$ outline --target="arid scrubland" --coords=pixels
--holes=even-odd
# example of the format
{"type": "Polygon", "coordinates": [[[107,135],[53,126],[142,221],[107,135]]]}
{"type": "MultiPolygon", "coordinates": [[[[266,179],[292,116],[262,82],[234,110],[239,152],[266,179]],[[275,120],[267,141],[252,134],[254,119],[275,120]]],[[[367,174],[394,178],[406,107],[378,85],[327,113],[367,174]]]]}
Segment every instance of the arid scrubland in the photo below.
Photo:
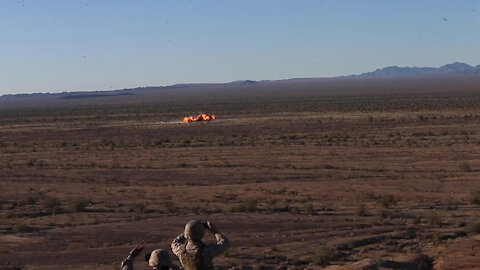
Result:
{"type": "MultiPolygon", "coordinates": [[[[311,269],[337,265],[350,265],[370,259],[386,267],[390,264],[401,264],[403,256],[416,256],[432,263],[438,269],[453,269],[478,265],[480,222],[480,94],[476,92],[434,93],[352,95],[259,99],[217,100],[96,106],[79,105],[74,107],[2,109],[0,119],[0,267],[27,269],[118,269],[119,262],[137,242],[144,241],[149,248],[168,247],[187,219],[200,218],[213,220],[231,240],[233,247],[216,263],[220,268],[253,269],[311,269]],[[206,123],[177,123],[186,115],[199,112],[214,113],[219,119],[206,123]]],[[[139,260],[137,269],[148,269],[139,260]]]]}

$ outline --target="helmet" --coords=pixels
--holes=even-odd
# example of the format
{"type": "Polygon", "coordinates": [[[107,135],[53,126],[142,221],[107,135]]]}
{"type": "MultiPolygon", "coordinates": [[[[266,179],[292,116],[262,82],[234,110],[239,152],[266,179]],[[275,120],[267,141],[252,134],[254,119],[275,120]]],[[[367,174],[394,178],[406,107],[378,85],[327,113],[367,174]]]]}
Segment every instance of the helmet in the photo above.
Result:
{"type": "Polygon", "coordinates": [[[185,227],[184,234],[185,237],[192,240],[200,240],[204,237],[205,229],[203,223],[199,220],[191,220],[189,221],[188,221],[185,227]]]}
{"type": "Polygon", "coordinates": [[[161,266],[171,266],[172,264],[169,255],[167,251],[163,249],[157,249],[152,251],[149,260],[149,266],[153,267],[153,269],[160,269],[161,266]]]}

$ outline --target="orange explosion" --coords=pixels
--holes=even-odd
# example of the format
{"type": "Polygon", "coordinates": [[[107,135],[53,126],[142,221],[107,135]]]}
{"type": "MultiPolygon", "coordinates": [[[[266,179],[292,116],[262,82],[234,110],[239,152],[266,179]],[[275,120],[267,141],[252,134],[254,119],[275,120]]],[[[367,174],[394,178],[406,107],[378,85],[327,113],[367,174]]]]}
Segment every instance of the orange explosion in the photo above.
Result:
{"type": "Polygon", "coordinates": [[[183,122],[187,123],[190,122],[203,121],[207,121],[214,120],[215,119],[215,115],[202,114],[195,117],[194,116],[190,116],[184,117],[183,122]]]}

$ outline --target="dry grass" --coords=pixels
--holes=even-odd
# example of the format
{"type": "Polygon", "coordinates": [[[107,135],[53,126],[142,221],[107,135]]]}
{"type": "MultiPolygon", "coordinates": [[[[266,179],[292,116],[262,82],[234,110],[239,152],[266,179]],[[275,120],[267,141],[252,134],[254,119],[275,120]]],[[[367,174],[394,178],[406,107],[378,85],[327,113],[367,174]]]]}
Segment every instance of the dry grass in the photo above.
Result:
{"type": "MultiPolygon", "coordinates": [[[[177,124],[155,124],[164,112],[147,113],[144,107],[112,107],[106,117],[97,119],[84,108],[76,108],[60,117],[58,112],[32,114],[24,119],[3,115],[0,138],[0,189],[0,231],[4,237],[22,235],[28,242],[13,242],[0,238],[0,243],[12,250],[11,254],[0,254],[0,260],[31,265],[49,263],[41,259],[58,250],[67,252],[58,260],[72,267],[83,259],[92,267],[106,269],[126,255],[133,244],[145,240],[149,247],[168,247],[170,241],[181,231],[185,221],[191,218],[213,219],[235,244],[235,252],[218,260],[218,266],[295,264],[300,268],[315,263],[323,265],[334,259],[344,263],[368,258],[395,255],[405,250],[415,250],[429,247],[433,255],[447,239],[458,240],[460,235],[478,233],[475,223],[480,186],[477,155],[480,145],[480,112],[470,106],[466,98],[452,110],[439,109],[432,105],[428,110],[416,110],[397,97],[394,111],[381,104],[386,97],[358,97],[328,98],[330,110],[317,112],[296,107],[284,114],[255,115],[246,113],[239,117],[233,117],[240,106],[231,111],[232,118],[209,123],[177,124]],[[342,258],[311,249],[318,246],[347,247],[342,258]],[[358,105],[377,104],[378,108],[359,110],[358,105]],[[101,250],[102,256],[91,254],[90,250],[101,250]],[[136,108],[140,112],[138,120],[132,115],[136,108]],[[356,106],[357,110],[341,108],[348,105],[356,106]],[[373,215],[376,209],[383,218],[373,215]],[[26,256],[35,250],[36,256],[26,256]],[[465,228],[458,228],[463,221],[465,228]]],[[[275,109],[289,107],[286,100],[275,109]]],[[[422,103],[426,98],[422,96],[415,100],[422,103]]],[[[308,103],[305,108],[316,107],[308,103]]]]}

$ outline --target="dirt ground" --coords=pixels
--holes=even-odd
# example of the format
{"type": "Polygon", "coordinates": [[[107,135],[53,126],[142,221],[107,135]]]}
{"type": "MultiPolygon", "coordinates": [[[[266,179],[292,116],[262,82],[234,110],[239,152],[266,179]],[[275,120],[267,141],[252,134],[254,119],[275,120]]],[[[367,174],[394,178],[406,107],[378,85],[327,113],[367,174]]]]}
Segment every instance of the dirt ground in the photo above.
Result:
{"type": "MultiPolygon", "coordinates": [[[[474,269],[480,265],[480,190],[480,107],[450,110],[347,112],[343,111],[280,113],[265,115],[219,116],[217,121],[184,124],[154,121],[149,118],[86,121],[74,120],[4,121],[0,127],[0,269],[119,269],[120,262],[137,243],[145,242],[147,249],[168,248],[172,240],[182,232],[185,222],[191,219],[211,220],[231,241],[232,247],[214,262],[221,269],[318,269],[323,267],[353,269],[357,263],[372,259],[382,268],[389,268],[388,262],[400,262],[402,257],[423,254],[431,258],[436,269],[474,269]]],[[[136,269],[149,269],[140,257],[136,262],[136,269]]],[[[207,236],[207,241],[212,242],[213,236],[207,236]]]]}

